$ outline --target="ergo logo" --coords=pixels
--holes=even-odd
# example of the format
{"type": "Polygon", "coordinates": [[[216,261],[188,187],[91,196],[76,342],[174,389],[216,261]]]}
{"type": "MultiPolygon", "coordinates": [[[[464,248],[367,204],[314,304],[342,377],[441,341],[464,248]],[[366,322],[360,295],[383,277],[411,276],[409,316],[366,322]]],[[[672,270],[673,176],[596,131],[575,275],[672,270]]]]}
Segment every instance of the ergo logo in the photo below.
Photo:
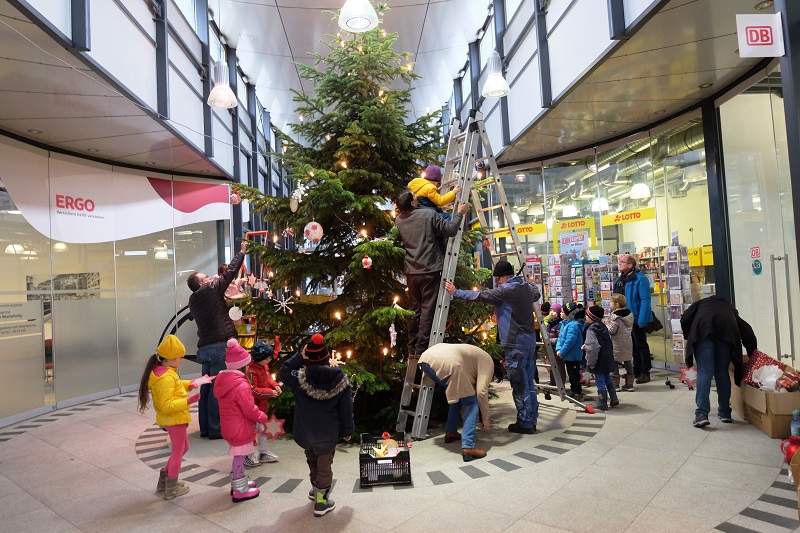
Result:
{"type": "Polygon", "coordinates": [[[746,26],[745,28],[747,45],[752,46],[772,46],[774,43],[773,31],[771,26],[746,26]]]}
{"type": "Polygon", "coordinates": [[[70,196],[60,195],[56,195],[56,207],[64,209],[73,209],[83,211],[92,212],[95,208],[95,204],[92,199],[74,198],[70,196]]]}
{"type": "Polygon", "coordinates": [[[623,221],[628,221],[640,219],[642,215],[640,211],[628,212],[630,213],[619,214],[615,215],[614,222],[617,223],[623,221]]]}

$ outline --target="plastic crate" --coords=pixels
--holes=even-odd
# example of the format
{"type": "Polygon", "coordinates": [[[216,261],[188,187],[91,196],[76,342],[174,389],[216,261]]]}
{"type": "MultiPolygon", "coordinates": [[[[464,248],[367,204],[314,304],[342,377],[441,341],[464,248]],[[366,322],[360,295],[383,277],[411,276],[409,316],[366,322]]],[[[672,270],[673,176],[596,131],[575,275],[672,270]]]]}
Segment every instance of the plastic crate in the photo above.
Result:
{"type": "Polygon", "coordinates": [[[383,441],[383,438],[374,437],[366,433],[361,433],[361,445],[359,453],[360,484],[361,488],[380,485],[411,484],[410,454],[406,444],[404,431],[392,434],[391,439],[396,441],[401,448],[398,454],[393,457],[378,458],[373,456],[373,448],[383,441]]]}

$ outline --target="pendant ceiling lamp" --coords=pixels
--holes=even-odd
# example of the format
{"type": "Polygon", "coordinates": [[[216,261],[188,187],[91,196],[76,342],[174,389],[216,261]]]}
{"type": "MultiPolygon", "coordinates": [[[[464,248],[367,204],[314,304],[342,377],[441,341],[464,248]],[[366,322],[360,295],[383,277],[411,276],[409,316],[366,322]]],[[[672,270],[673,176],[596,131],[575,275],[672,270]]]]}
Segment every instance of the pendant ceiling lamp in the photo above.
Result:
{"type": "Polygon", "coordinates": [[[651,192],[645,180],[641,179],[635,179],[629,195],[630,199],[645,199],[650,198],[651,192]]]}
{"type": "Polygon", "coordinates": [[[503,76],[502,69],[502,62],[497,51],[493,51],[489,58],[487,66],[488,70],[488,76],[482,91],[482,96],[486,98],[499,98],[510,94],[510,87],[503,76]]]}
{"type": "Polygon", "coordinates": [[[5,254],[9,254],[20,255],[24,253],[25,249],[23,245],[19,244],[9,244],[5,249],[5,254]]]}
{"type": "Polygon", "coordinates": [[[573,217],[577,217],[578,216],[578,212],[576,208],[573,204],[567,204],[563,206],[562,215],[565,218],[573,217]]]}
{"type": "Polygon", "coordinates": [[[216,61],[214,64],[214,87],[210,93],[207,102],[210,106],[222,108],[232,108],[238,106],[238,101],[229,84],[228,67],[226,61],[216,61]]]}
{"type": "Polygon", "coordinates": [[[378,23],[378,17],[377,13],[369,0],[347,0],[341,10],[338,23],[343,30],[355,33],[360,33],[369,31],[377,27],[378,23]]]}
{"type": "Polygon", "coordinates": [[[609,210],[609,204],[607,198],[596,198],[592,203],[592,212],[603,212],[609,210]]]}

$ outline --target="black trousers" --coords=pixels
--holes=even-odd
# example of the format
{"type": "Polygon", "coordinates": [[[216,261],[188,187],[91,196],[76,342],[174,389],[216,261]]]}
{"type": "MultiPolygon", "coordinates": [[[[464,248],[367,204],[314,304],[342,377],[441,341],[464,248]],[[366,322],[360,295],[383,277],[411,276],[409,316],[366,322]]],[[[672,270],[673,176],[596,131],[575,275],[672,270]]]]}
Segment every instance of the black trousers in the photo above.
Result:
{"type": "Polygon", "coordinates": [[[441,272],[421,274],[405,274],[408,288],[409,310],[414,311],[414,315],[408,319],[408,355],[420,355],[428,348],[438,293],[441,281],[441,272]]]}
{"type": "Polygon", "coordinates": [[[581,361],[564,361],[569,379],[571,392],[578,395],[582,394],[581,379],[581,374],[580,367],[581,361]]]}
{"type": "Polygon", "coordinates": [[[650,350],[646,337],[646,332],[635,323],[632,328],[633,352],[633,359],[634,373],[636,377],[644,375],[649,375],[651,368],[650,350]]]}

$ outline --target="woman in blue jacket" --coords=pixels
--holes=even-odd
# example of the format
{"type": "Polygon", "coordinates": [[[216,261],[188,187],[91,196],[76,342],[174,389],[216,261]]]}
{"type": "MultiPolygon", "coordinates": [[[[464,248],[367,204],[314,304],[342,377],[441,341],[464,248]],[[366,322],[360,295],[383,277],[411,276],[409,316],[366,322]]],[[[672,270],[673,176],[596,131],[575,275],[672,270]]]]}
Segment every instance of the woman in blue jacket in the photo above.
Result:
{"type": "Polygon", "coordinates": [[[582,306],[574,302],[569,302],[562,307],[561,315],[562,319],[560,332],[556,345],[556,354],[564,360],[570,383],[571,396],[579,401],[583,401],[581,382],[580,364],[583,357],[583,323],[577,319],[576,315],[582,310],[582,306]]]}

